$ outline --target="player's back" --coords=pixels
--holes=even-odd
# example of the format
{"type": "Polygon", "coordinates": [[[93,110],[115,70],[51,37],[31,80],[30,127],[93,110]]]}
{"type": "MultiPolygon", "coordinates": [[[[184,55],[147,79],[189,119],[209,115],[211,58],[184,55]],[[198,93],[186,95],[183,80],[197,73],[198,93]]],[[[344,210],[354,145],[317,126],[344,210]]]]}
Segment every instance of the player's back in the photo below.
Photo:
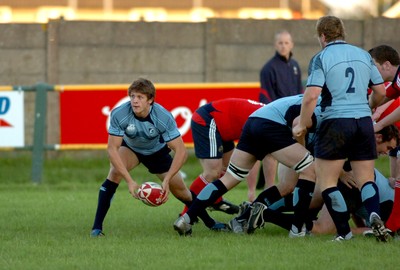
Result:
{"type": "Polygon", "coordinates": [[[311,72],[307,85],[310,86],[322,86],[322,100],[321,105],[324,118],[357,118],[371,115],[367,97],[367,90],[370,82],[377,84],[382,83],[382,79],[370,56],[366,51],[342,41],[328,44],[321,52],[314,57],[311,68],[311,72]]]}
{"type": "Polygon", "coordinates": [[[259,109],[250,115],[250,117],[255,117],[264,118],[275,122],[284,125],[288,125],[288,121],[291,126],[291,121],[300,114],[301,105],[303,96],[303,94],[298,95],[285,97],[276,100],[259,109]]]}

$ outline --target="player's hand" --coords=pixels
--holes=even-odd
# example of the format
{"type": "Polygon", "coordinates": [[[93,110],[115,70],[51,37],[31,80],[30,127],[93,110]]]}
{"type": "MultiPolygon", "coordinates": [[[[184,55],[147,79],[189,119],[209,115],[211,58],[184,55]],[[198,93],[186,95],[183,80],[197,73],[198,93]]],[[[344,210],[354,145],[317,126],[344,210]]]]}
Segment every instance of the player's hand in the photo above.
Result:
{"type": "Polygon", "coordinates": [[[162,194],[163,194],[162,201],[164,203],[168,200],[169,190],[169,181],[165,181],[165,178],[162,184],[162,189],[163,187],[162,194]]]}
{"type": "Polygon", "coordinates": [[[130,193],[135,199],[139,199],[137,192],[137,190],[138,190],[140,186],[134,181],[128,181],[128,188],[130,193]]]}
{"type": "Polygon", "coordinates": [[[393,190],[395,188],[396,178],[390,177],[389,176],[388,181],[390,186],[393,190]]]}
{"type": "Polygon", "coordinates": [[[382,131],[383,126],[381,126],[380,122],[376,122],[376,124],[375,122],[373,126],[374,130],[375,134],[376,133],[380,131],[381,129],[382,131]]]}
{"type": "Polygon", "coordinates": [[[347,187],[352,188],[357,188],[357,184],[354,178],[354,175],[350,172],[345,172],[343,171],[340,176],[339,178],[341,182],[347,186],[347,187]]]}
{"type": "Polygon", "coordinates": [[[292,134],[294,138],[300,138],[305,136],[307,131],[307,128],[305,126],[298,124],[296,125],[292,128],[292,134]]]}

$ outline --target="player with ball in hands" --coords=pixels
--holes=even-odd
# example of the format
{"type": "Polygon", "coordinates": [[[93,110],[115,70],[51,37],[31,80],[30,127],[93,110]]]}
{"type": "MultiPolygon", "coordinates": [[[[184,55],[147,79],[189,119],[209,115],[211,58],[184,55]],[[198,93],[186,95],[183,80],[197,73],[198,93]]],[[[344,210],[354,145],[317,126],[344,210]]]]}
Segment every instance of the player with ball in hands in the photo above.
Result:
{"type": "MultiPolygon", "coordinates": [[[[137,192],[139,185],[131,176],[129,172],[135,168],[141,163],[147,168],[150,173],[155,175],[162,181],[163,197],[163,202],[167,201],[170,190],[174,196],[185,204],[190,205],[194,198],[184,182],[179,172],[187,157],[186,149],[172,114],[155,101],[156,90],[152,82],[146,79],[140,78],[132,83],[128,89],[129,101],[116,108],[111,112],[107,150],[110,162],[110,168],[107,178],[100,188],[97,209],[91,233],[92,237],[104,236],[103,229],[103,222],[108,211],[114,194],[121,180],[125,179],[130,193],[134,198],[139,199],[137,192]],[[173,158],[170,154],[171,149],[175,152],[173,158]]],[[[199,216],[208,228],[216,230],[224,229],[226,225],[215,221],[205,211],[199,216]]]]}

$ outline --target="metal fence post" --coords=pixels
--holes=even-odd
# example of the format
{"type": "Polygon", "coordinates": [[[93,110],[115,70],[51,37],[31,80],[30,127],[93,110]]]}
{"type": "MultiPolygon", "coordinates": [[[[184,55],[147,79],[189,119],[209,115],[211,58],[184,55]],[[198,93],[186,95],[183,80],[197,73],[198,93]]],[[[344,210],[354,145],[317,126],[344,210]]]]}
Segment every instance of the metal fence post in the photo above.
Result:
{"type": "Polygon", "coordinates": [[[40,83],[35,86],[36,90],[35,107],[35,115],[33,143],[32,164],[32,181],[37,184],[41,183],[43,167],[44,151],[45,134],[46,124],[47,102],[47,90],[52,90],[55,88],[52,86],[44,83],[40,83]]]}

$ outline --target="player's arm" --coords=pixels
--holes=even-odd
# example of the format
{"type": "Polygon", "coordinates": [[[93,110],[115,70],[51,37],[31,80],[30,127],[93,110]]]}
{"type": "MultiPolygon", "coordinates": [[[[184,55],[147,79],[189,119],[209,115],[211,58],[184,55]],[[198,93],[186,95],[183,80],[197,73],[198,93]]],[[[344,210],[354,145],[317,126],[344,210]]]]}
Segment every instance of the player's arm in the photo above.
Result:
{"type": "Polygon", "coordinates": [[[127,182],[129,191],[133,197],[137,198],[138,199],[136,192],[136,191],[139,187],[137,183],[133,180],[123,162],[119,154],[119,149],[121,145],[123,138],[124,137],[109,135],[108,138],[108,143],[107,150],[109,158],[110,161],[113,167],[122,175],[126,182],[127,182]]]}
{"type": "Polygon", "coordinates": [[[316,106],[319,97],[321,93],[322,89],[321,87],[311,86],[313,87],[307,87],[304,94],[301,109],[301,111],[298,124],[294,126],[292,132],[294,137],[301,137],[305,135],[307,131],[307,127],[311,126],[310,125],[310,121],[312,124],[312,116],[316,106]]]}
{"type": "Polygon", "coordinates": [[[372,91],[369,97],[369,105],[371,109],[375,108],[384,103],[386,95],[386,90],[383,83],[382,84],[374,85],[371,86],[372,91]]]}
{"type": "Polygon", "coordinates": [[[169,190],[169,182],[172,177],[177,174],[185,162],[187,158],[187,151],[181,136],[180,136],[168,142],[167,143],[168,147],[173,151],[174,151],[174,155],[173,160],[171,166],[169,170],[165,176],[163,182],[163,190],[168,192],[169,190]]]}
{"type": "Polygon", "coordinates": [[[388,115],[379,121],[374,125],[374,131],[377,132],[381,130],[385,127],[400,121],[400,107],[398,107],[392,112],[388,115]]]}

